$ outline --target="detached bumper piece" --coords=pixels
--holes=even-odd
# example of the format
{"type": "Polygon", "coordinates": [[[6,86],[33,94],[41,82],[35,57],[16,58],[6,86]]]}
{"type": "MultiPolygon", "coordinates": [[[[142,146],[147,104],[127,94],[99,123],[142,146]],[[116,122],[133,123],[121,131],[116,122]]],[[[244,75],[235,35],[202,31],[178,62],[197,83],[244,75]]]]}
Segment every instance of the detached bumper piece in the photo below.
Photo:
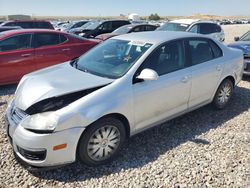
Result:
{"type": "Polygon", "coordinates": [[[45,160],[46,156],[46,152],[47,153],[45,149],[44,150],[36,151],[30,151],[22,148],[18,146],[17,145],[17,149],[20,154],[27,159],[36,161],[40,161],[45,160]]]}

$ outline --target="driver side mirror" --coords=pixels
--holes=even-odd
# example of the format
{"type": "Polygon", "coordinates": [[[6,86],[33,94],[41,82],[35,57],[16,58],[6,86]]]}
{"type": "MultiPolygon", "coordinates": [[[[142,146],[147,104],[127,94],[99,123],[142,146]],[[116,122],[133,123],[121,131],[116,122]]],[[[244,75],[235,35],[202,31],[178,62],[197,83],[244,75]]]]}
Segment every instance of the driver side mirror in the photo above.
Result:
{"type": "Polygon", "coordinates": [[[159,76],[156,71],[155,71],[151,69],[145,68],[147,69],[143,69],[140,74],[140,75],[135,78],[142,80],[149,81],[157,80],[159,76]]]}
{"type": "Polygon", "coordinates": [[[235,42],[236,41],[239,41],[240,37],[234,37],[235,42]]]}

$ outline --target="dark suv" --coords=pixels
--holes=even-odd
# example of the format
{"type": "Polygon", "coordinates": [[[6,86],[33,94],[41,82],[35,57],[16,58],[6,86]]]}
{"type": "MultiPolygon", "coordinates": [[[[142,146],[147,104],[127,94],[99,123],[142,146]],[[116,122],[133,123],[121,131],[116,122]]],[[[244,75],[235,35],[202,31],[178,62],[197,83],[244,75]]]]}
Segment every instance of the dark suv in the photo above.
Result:
{"type": "Polygon", "coordinates": [[[28,29],[36,28],[45,29],[54,29],[54,28],[50,22],[49,21],[41,20],[28,20],[24,21],[20,20],[12,20],[14,21],[9,21],[3,22],[0,26],[20,26],[21,28],[28,29]]]}
{"type": "Polygon", "coordinates": [[[97,36],[98,35],[106,33],[110,33],[120,27],[124,25],[130,24],[130,22],[126,20],[108,20],[104,21],[95,21],[87,27],[83,29],[79,32],[78,30],[77,33],[78,34],[83,37],[89,38],[93,38],[97,36]]]}

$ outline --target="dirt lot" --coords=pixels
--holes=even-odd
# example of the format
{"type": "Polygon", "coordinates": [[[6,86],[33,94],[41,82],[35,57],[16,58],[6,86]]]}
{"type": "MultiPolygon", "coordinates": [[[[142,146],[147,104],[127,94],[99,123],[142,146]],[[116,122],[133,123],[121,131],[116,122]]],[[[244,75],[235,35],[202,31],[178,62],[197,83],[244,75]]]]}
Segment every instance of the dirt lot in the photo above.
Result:
{"type": "MultiPolygon", "coordinates": [[[[0,147],[1,151],[0,156],[0,187],[121,187],[227,187],[250,187],[250,77],[244,79],[236,88],[233,99],[228,107],[224,110],[220,111],[216,111],[209,105],[168,122],[155,128],[133,137],[126,143],[118,159],[107,165],[95,168],[91,168],[81,164],[78,162],[68,166],[48,172],[34,173],[30,173],[18,164],[14,158],[10,144],[8,142],[4,125],[4,112],[8,102],[12,97],[15,90],[15,86],[0,87],[0,147]]],[[[226,34],[226,43],[232,41],[234,36],[238,36],[250,29],[250,25],[230,25],[228,26],[223,26],[226,34]]]]}
{"type": "Polygon", "coordinates": [[[227,44],[234,41],[234,37],[243,35],[245,33],[250,30],[250,24],[243,24],[245,25],[239,24],[241,25],[223,25],[222,27],[225,33],[225,43],[227,44]]]}

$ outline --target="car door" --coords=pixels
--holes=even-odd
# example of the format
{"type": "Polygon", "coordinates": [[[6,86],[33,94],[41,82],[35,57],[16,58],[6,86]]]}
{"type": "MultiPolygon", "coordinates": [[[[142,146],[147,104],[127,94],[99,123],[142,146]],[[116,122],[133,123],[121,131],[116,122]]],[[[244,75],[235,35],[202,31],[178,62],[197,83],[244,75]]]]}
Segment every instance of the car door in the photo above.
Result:
{"type": "Polygon", "coordinates": [[[186,44],[189,50],[189,56],[190,54],[189,62],[191,66],[192,78],[192,84],[190,97],[189,102],[189,109],[203,104],[208,102],[212,99],[216,89],[217,89],[218,84],[223,68],[222,51],[216,43],[209,39],[201,38],[194,38],[186,40],[186,44]]]}
{"type": "Polygon", "coordinates": [[[177,40],[162,45],[152,52],[150,56],[149,56],[138,70],[135,76],[139,75],[142,70],[146,68],[153,69],[158,73],[159,77],[156,81],[150,81],[134,82],[133,86],[135,122],[137,131],[138,130],[144,129],[153,124],[159,122],[184,111],[187,110],[187,106],[190,93],[191,85],[191,72],[185,69],[186,65],[184,54],[183,41],[177,40]]]}
{"type": "Polygon", "coordinates": [[[113,31],[112,28],[112,21],[108,21],[103,23],[97,28],[97,29],[95,33],[91,35],[93,35],[95,37],[98,35],[106,33],[109,33],[113,31]]]}
{"type": "Polygon", "coordinates": [[[19,34],[7,38],[0,41],[0,84],[7,83],[14,83],[20,80],[22,76],[26,74],[35,70],[34,55],[34,50],[31,46],[31,42],[32,34],[19,34]]]}
{"type": "Polygon", "coordinates": [[[66,62],[64,61],[70,60],[69,55],[70,48],[67,44],[66,41],[62,41],[59,33],[50,33],[43,32],[39,33],[35,33],[34,37],[35,55],[36,69],[40,69],[46,67],[56,64],[66,62]]]}

